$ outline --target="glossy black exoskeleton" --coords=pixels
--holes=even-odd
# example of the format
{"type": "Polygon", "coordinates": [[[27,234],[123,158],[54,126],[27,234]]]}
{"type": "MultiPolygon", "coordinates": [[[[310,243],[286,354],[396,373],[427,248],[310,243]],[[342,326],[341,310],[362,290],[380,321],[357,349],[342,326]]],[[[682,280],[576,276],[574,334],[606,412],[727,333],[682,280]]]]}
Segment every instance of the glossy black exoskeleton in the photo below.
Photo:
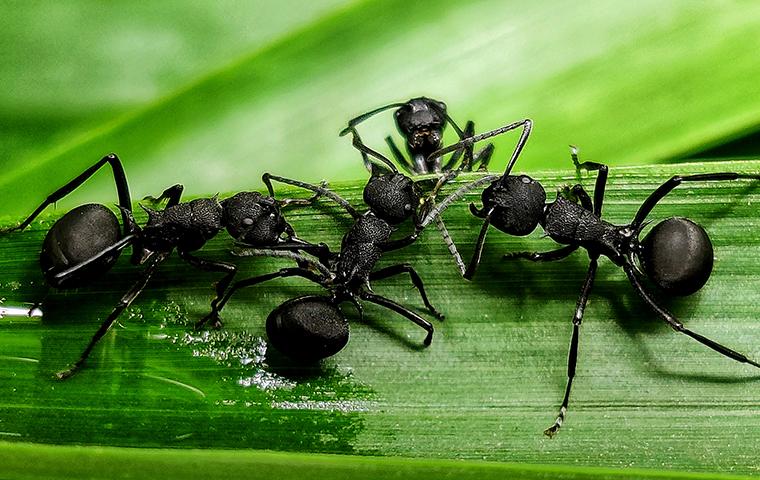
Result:
{"type": "MultiPolygon", "coordinates": [[[[215,320],[223,306],[238,289],[278,278],[295,276],[307,279],[322,286],[330,292],[329,296],[306,295],[289,300],[275,309],[267,320],[267,331],[270,341],[277,349],[291,357],[305,361],[314,361],[334,355],[343,348],[348,339],[348,324],[339,307],[342,302],[351,302],[362,313],[361,300],[382,306],[402,315],[427,331],[424,345],[430,345],[434,329],[432,324],[413,311],[389,299],[373,293],[370,287],[370,282],[405,273],[410,275],[413,284],[419,292],[425,306],[432,315],[440,319],[444,318],[429,302],[421,278],[410,264],[403,263],[375,270],[375,266],[385,252],[402,248],[412,244],[420,234],[418,210],[422,196],[412,179],[398,172],[389,160],[362,145],[364,152],[385,163],[386,170],[375,170],[364,189],[363,196],[369,210],[361,214],[343,198],[325,188],[278,176],[264,174],[263,179],[273,196],[272,180],[307,189],[336,202],[352,216],[354,222],[342,240],[340,251],[328,267],[300,255],[291,254],[285,255],[297,260],[301,266],[235,282],[208,317],[215,320]],[[397,239],[390,239],[398,225],[412,218],[416,226],[412,234],[397,239]]],[[[253,249],[248,254],[273,255],[269,249],[253,249]]]]}
{"type": "MultiPolygon", "coordinates": [[[[386,141],[394,157],[400,166],[413,176],[431,173],[439,173],[454,170],[461,157],[465,155],[461,168],[466,171],[471,171],[476,164],[480,163],[480,170],[486,170],[493,152],[493,145],[489,144],[479,152],[473,154],[471,145],[455,152],[444,165],[441,156],[430,158],[431,154],[442,147],[443,133],[447,123],[453,127],[461,139],[474,135],[474,122],[468,121],[463,131],[447,113],[447,107],[444,102],[424,97],[417,97],[402,103],[394,103],[383,106],[349,120],[347,127],[340,134],[344,135],[354,130],[357,125],[380,112],[395,108],[394,116],[397,128],[404,138],[410,159],[407,159],[390,136],[386,137],[386,141]]],[[[365,167],[371,168],[369,161],[365,160],[365,167]]]]}
{"type": "Polygon", "coordinates": [[[118,194],[123,226],[109,209],[100,204],[86,204],[71,210],[55,222],[46,235],[40,257],[41,267],[48,285],[60,289],[80,287],[91,283],[111,269],[124,249],[132,246],[132,264],[146,266],[139,279],[122,298],[97,331],[77,361],[56,375],[61,379],[69,377],[80,368],[96,344],[111,327],[119,316],[143,290],[159,265],[176,249],[180,257],[189,264],[202,270],[223,273],[223,277],[216,285],[216,295],[211,306],[216,305],[237,271],[235,264],[198,258],[192,254],[225,228],[235,239],[255,246],[288,251],[305,251],[315,254],[322,261],[327,262],[329,251],[325,245],[313,245],[299,239],[281,213],[281,206],[293,204],[308,204],[314,199],[280,200],[254,192],[242,192],[222,201],[215,198],[202,198],[179,204],[183,187],[178,184],[166,190],[159,198],[150,200],[156,204],[166,201],[164,210],[143,207],[149,218],[142,228],[134,221],[128,185],[121,162],[115,154],[105,157],[63,187],[52,194],[21,224],[2,233],[25,228],[49,205],[71,193],[104,165],[109,164],[113,172],[118,194]]]}
{"type": "Polygon", "coordinates": [[[572,159],[576,168],[598,172],[593,201],[580,184],[568,189],[553,202],[546,203],[546,193],[539,182],[525,175],[510,175],[512,162],[503,176],[488,176],[462,187],[429,212],[421,224],[426,225],[456,199],[461,198],[465,192],[481,185],[489,184],[482,194],[483,208],[470,204],[471,213],[484,220],[472,258],[464,275],[468,279],[472,278],[479,263],[489,225],[510,235],[528,235],[540,224],[547,236],[565,246],[548,252],[520,252],[504,255],[509,259],[521,258],[537,262],[562,260],[581,247],[588,252],[590,263],[572,321],[573,327],[568,360],[568,378],[564,398],[555,422],[544,433],[550,437],[557,433],[565,417],[576,367],[580,325],[597,270],[598,258],[603,255],[623,269],[636,292],[669,326],[729,358],[760,368],[760,364],[739,353],[687,328],[665,308],[658,304],[643,283],[644,275],[668,296],[687,295],[696,292],[707,282],[713,267],[713,250],[709,237],[703,228],[689,219],[677,217],[668,218],[652,228],[643,239],[638,238],[646,225],[645,219],[659,201],[675,188],[685,182],[726,181],[741,179],[760,180],[760,175],[732,173],[716,173],[675,176],[656,189],[642,204],[631,223],[624,225],[614,225],[601,218],[608,169],[606,165],[593,162],[579,163],[576,149],[572,146],[572,159]]]}

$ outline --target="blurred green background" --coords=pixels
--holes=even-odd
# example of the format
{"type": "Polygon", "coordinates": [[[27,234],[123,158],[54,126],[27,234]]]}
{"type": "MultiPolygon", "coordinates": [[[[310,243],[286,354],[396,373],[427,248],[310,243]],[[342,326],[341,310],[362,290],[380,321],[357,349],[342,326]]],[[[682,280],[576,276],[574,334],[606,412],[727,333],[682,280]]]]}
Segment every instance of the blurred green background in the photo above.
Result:
{"type": "MultiPolygon", "coordinates": [[[[636,2],[509,1],[364,2],[341,1],[285,2],[162,2],[155,4],[92,1],[3,3],[0,38],[6,47],[0,69],[0,193],[6,214],[20,215],[66,178],[113,150],[123,158],[137,199],[175,182],[184,183],[190,195],[259,187],[263,170],[314,180],[363,179],[364,172],[347,139],[336,136],[347,119],[376,106],[425,94],[446,101],[455,120],[473,119],[480,131],[529,116],[535,121],[535,132],[517,169],[567,168],[567,143],[579,144],[585,157],[606,162],[613,166],[661,162],[683,158],[752,133],[760,126],[760,61],[760,5],[755,2],[640,1],[636,2]]],[[[365,124],[362,131],[368,144],[383,147],[383,136],[395,132],[390,112],[365,124]]],[[[72,200],[110,197],[112,189],[106,177],[72,200]]],[[[500,148],[493,168],[503,166],[507,150],[500,148]]],[[[512,145],[515,137],[498,138],[497,146],[512,145]]]]}
{"type": "MultiPolygon", "coordinates": [[[[566,145],[580,145],[582,158],[608,163],[613,169],[606,210],[614,221],[626,221],[647,193],[688,159],[687,171],[758,170],[759,162],[711,165],[726,159],[756,159],[760,154],[760,3],[752,1],[450,1],[106,2],[77,0],[66,2],[5,2],[0,5],[0,223],[6,225],[32,210],[44,196],[112,150],[122,157],[135,200],[183,182],[188,197],[259,188],[263,171],[314,181],[329,179],[354,201],[367,174],[348,140],[337,135],[349,118],[380,105],[422,95],[444,100],[456,121],[474,120],[479,132],[529,116],[536,126],[517,168],[546,180],[547,192],[575,179],[566,145]]],[[[0,327],[0,439],[49,443],[192,448],[272,448],[280,450],[654,468],[760,474],[757,376],[676,336],[650,318],[618,270],[608,264],[600,268],[599,296],[588,310],[571,419],[558,438],[548,442],[539,433],[552,419],[562,391],[569,318],[585,267],[583,255],[562,264],[519,269],[497,261],[503,251],[548,246],[537,235],[524,242],[493,233],[481,282],[463,285],[433,231],[425,242],[387,260],[398,262],[411,257],[449,317],[431,349],[417,351],[419,332],[372,309],[368,325],[353,323],[351,344],[321,371],[300,376],[266,358],[260,318],[286,297],[304,290],[278,283],[228,309],[229,329],[207,339],[186,336],[186,324],[207,308],[210,278],[171,260],[124,318],[124,324],[103,343],[90,368],[64,385],[49,381],[48,374],[68,362],[133,279],[134,272],[123,261],[102,285],[50,297],[48,322],[14,321],[0,327]],[[40,356],[40,364],[7,360],[40,356]],[[515,313],[495,321],[494,311],[515,313]]],[[[677,313],[706,322],[693,324],[739,349],[757,344],[759,238],[753,205],[759,195],[745,185],[688,188],[674,194],[668,213],[702,215],[716,244],[716,273],[704,294],[674,304],[677,313]]],[[[39,280],[35,262],[44,223],[26,234],[0,239],[1,296],[18,301],[32,298],[39,280]]],[[[82,201],[116,202],[112,178],[106,170],[58,206],[58,213],[82,201]]],[[[306,211],[294,214],[295,226],[336,245],[345,222],[306,211]]],[[[396,131],[389,111],[361,125],[365,142],[386,153],[383,137],[396,131]]],[[[468,253],[479,225],[463,208],[451,210],[452,232],[468,253]]],[[[498,137],[492,171],[503,168],[517,134],[498,137]]],[[[381,291],[414,304],[417,300],[403,278],[381,291]]],[[[221,238],[205,250],[209,257],[225,257],[230,241],[221,238]]],[[[52,477],[62,457],[40,451],[52,477]]],[[[381,476],[394,477],[397,468],[378,466],[381,476]]],[[[254,273],[273,269],[272,262],[248,268],[254,273]]],[[[16,455],[7,445],[0,454],[16,455]]]]}

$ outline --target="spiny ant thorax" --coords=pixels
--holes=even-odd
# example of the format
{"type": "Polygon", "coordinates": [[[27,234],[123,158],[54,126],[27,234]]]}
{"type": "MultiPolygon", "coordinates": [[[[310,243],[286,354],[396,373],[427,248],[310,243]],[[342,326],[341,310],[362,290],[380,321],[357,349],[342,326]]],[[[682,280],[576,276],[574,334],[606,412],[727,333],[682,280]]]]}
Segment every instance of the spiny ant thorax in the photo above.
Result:
{"type": "Polygon", "coordinates": [[[484,207],[483,211],[486,212],[492,209],[491,218],[491,224],[498,229],[508,234],[518,236],[528,235],[536,228],[543,218],[546,195],[545,191],[540,183],[525,175],[514,176],[508,175],[494,182],[484,190],[481,197],[484,207]]]}
{"type": "Polygon", "coordinates": [[[420,192],[414,181],[405,175],[398,173],[389,173],[382,175],[372,176],[365,187],[363,193],[364,200],[372,212],[392,225],[396,225],[411,217],[415,212],[420,200],[420,192]]]}
{"type": "Polygon", "coordinates": [[[223,211],[223,222],[230,236],[240,241],[253,246],[269,246],[275,244],[287,228],[287,223],[281,212],[276,200],[271,197],[262,195],[257,192],[242,192],[222,201],[223,211]]]}
{"type": "Polygon", "coordinates": [[[217,197],[197,199],[176,205],[160,211],[153,210],[143,206],[149,217],[146,225],[143,229],[141,241],[144,247],[151,251],[169,251],[173,248],[188,252],[200,249],[205,243],[216,235],[223,227],[222,221],[223,209],[217,197]]]}

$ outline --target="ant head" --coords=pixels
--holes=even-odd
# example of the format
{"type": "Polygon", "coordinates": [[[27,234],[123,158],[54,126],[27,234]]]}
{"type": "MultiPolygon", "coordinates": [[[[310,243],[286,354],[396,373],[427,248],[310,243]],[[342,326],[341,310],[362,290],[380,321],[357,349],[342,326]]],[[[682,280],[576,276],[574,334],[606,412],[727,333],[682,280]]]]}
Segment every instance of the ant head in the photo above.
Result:
{"type": "Polygon", "coordinates": [[[426,155],[440,148],[446,119],[446,104],[432,99],[421,97],[410,100],[395,112],[395,118],[399,131],[405,136],[410,152],[426,155]]]}
{"type": "Polygon", "coordinates": [[[286,301],[271,312],[266,321],[266,329],[269,340],[274,347],[282,353],[294,359],[309,362],[315,362],[338,353],[347,343],[349,338],[349,327],[347,321],[335,302],[330,297],[315,295],[299,297],[286,301]]]}
{"type": "Polygon", "coordinates": [[[369,180],[363,191],[364,201],[375,214],[392,225],[396,225],[411,217],[415,212],[420,200],[420,192],[412,179],[400,173],[394,172],[381,175],[373,175],[369,180]]]}
{"type": "Polygon", "coordinates": [[[257,192],[241,192],[221,202],[224,209],[223,222],[229,234],[237,240],[253,246],[266,246],[275,244],[287,227],[286,222],[275,199],[271,197],[262,195],[257,192]]]}
{"type": "Polygon", "coordinates": [[[528,235],[536,228],[543,218],[546,196],[545,190],[540,183],[525,175],[514,176],[508,175],[496,181],[483,191],[482,200],[484,207],[478,216],[484,217],[486,211],[493,210],[490,217],[492,226],[508,234],[518,236],[528,235]]]}
{"type": "Polygon", "coordinates": [[[689,295],[700,289],[708,281],[713,265],[713,248],[708,235],[702,227],[686,218],[672,217],[657,224],[641,242],[639,258],[644,272],[656,285],[671,295],[689,295]]]}

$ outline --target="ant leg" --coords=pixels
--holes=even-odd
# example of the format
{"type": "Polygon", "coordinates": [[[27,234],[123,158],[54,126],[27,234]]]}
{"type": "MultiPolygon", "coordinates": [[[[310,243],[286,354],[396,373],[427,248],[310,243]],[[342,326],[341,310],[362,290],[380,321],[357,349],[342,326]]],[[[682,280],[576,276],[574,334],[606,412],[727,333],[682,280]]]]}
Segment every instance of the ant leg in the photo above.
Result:
{"type": "Polygon", "coordinates": [[[158,266],[161,262],[167,258],[169,254],[168,253],[155,256],[143,272],[139,280],[129,289],[99,328],[92,338],[89,343],[76,362],[72,364],[65,370],[56,373],[55,377],[60,380],[68,378],[75,374],[81,367],[88,357],[95,346],[110,329],[120,315],[144,289],[158,266]]]}
{"type": "Polygon", "coordinates": [[[132,234],[121,239],[89,258],[55,275],[54,278],[57,283],[64,282],[69,277],[84,268],[100,260],[104,257],[120,251],[132,244],[135,239],[136,235],[132,234]]]}
{"type": "Polygon", "coordinates": [[[412,244],[417,240],[419,236],[420,230],[415,230],[415,232],[405,237],[395,240],[387,241],[378,245],[382,252],[386,252],[404,248],[412,244]]]}
{"type": "Polygon", "coordinates": [[[660,186],[647,198],[639,209],[631,225],[634,229],[640,227],[644,220],[658,202],[664,198],[669,193],[683,182],[706,181],[727,181],[741,179],[745,179],[760,180],[760,175],[750,174],[744,174],[729,172],[718,173],[700,174],[682,176],[678,175],[674,176],[660,186]]]}
{"type": "Polygon", "coordinates": [[[295,180],[283,177],[272,175],[268,173],[264,173],[262,179],[268,189],[270,196],[274,197],[274,190],[271,182],[272,180],[310,190],[331,199],[346,210],[353,218],[357,218],[361,215],[351,206],[349,202],[330,190],[326,188],[295,180]]]}
{"type": "Polygon", "coordinates": [[[437,229],[439,230],[446,246],[453,258],[463,276],[465,274],[466,268],[464,263],[453,240],[450,235],[441,217],[437,216],[435,219],[437,229]]]}
{"type": "Polygon", "coordinates": [[[128,215],[125,210],[131,212],[132,204],[125,172],[118,156],[112,153],[104,157],[68,183],[48,196],[34,211],[31,215],[18,225],[14,227],[5,229],[0,229],[0,234],[3,234],[18,230],[22,230],[31,224],[31,223],[46,207],[60,200],[75,190],[96,173],[104,164],[109,164],[112,170],[121,209],[124,228],[124,236],[135,232],[129,229],[130,224],[128,215]]]}
{"type": "MultiPolygon", "coordinates": [[[[475,272],[480,262],[485,240],[490,224],[490,216],[493,210],[491,209],[484,216],[484,222],[478,237],[474,252],[466,271],[463,276],[466,279],[471,281],[474,276],[475,272]]],[[[476,212],[475,208],[473,204],[470,205],[471,211],[476,212]]]]}
{"type": "Polygon", "coordinates": [[[310,271],[302,268],[284,268],[276,272],[262,275],[238,281],[232,284],[218,303],[212,306],[211,312],[196,323],[195,328],[196,330],[201,328],[211,320],[214,326],[221,325],[219,314],[234,293],[239,289],[265,282],[277,278],[282,278],[294,276],[299,276],[320,284],[322,279],[310,271]]]}
{"type": "Polygon", "coordinates": [[[598,171],[597,177],[594,190],[594,206],[593,213],[600,218],[608,174],[608,166],[600,163],[587,161],[580,163],[578,157],[578,149],[574,146],[570,146],[571,150],[571,158],[577,170],[582,169],[588,171],[598,171]]]}
{"type": "MultiPolygon", "coordinates": [[[[409,162],[397,146],[391,136],[387,136],[385,140],[397,162],[411,175],[415,175],[417,173],[409,162]]],[[[370,166],[367,165],[368,161],[369,160],[365,160],[365,166],[367,166],[368,170],[372,171],[370,166]]]]}
{"type": "MultiPolygon", "coordinates": [[[[472,171],[472,167],[474,163],[474,158],[472,154],[472,145],[471,145],[463,149],[456,150],[445,165],[441,169],[444,171],[453,170],[460,157],[465,153],[469,153],[470,162],[466,161],[468,157],[466,156],[460,168],[461,170],[472,171]]],[[[470,137],[474,135],[474,122],[468,121],[460,139],[470,137]]]]}
{"type": "Polygon", "coordinates": [[[521,259],[529,260],[535,262],[548,262],[561,260],[567,257],[579,248],[577,245],[568,245],[557,249],[544,252],[528,252],[528,251],[508,253],[503,256],[504,260],[521,259]]]}
{"type": "Polygon", "coordinates": [[[329,246],[324,243],[314,244],[303,240],[297,237],[291,227],[290,229],[285,228],[288,235],[288,239],[280,239],[276,245],[271,245],[266,247],[267,250],[277,251],[280,250],[296,252],[302,251],[317,257],[322,265],[327,265],[332,257],[329,246]]]}
{"type": "Polygon", "coordinates": [[[750,360],[744,355],[690,330],[684,327],[682,323],[669,312],[665,309],[656,303],[640,282],[636,275],[632,264],[626,264],[624,269],[631,283],[641,298],[667,323],[677,332],[682,333],[692,338],[723,355],[741,363],[747,363],[753,366],[760,368],[760,363],[750,360]]]}
{"type": "MultiPolygon", "coordinates": [[[[205,260],[192,255],[187,252],[178,250],[178,253],[181,258],[192,266],[204,271],[215,272],[220,272],[226,274],[215,285],[216,296],[211,302],[211,306],[212,312],[217,312],[217,307],[225,292],[237,272],[237,267],[233,264],[224,262],[205,260]]],[[[213,328],[219,328],[221,324],[215,324],[213,328]]]]}
{"type": "Polygon", "coordinates": [[[433,315],[440,320],[444,320],[444,315],[437,311],[430,302],[425,291],[422,279],[410,264],[405,263],[387,267],[371,273],[369,277],[370,281],[380,280],[404,273],[408,273],[410,276],[413,284],[420,294],[424,304],[431,313],[433,315]]]}
{"type": "Polygon", "coordinates": [[[479,151],[474,157],[473,163],[480,162],[480,165],[478,169],[479,172],[487,172],[489,163],[495,148],[493,144],[489,144],[479,151]]]}
{"type": "MultiPolygon", "coordinates": [[[[394,164],[386,157],[378,152],[370,148],[363,143],[358,133],[355,129],[351,129],[350,131],[352,135],[352,145],[361,152],[365,163],[370,162],[368,155],[373,157],[381,162],[389,170],[394,173],[397,173],[398,171],[394,164]]],[[[371,171],[373,176],[378,174],[373,167],[371,171]]],[[[373,166],[376,162],[371,162],[373,166]]]]}
{"type": "Polygon", "coordinates": [[[420,224],[420,228],[424,228],[428,225],[452,204],[463,197],[468,192],[474,189],[489,183],[493,183],[503,177],[499,175],[488,175],[462,186],[439,203],[427,213],[420,224]]]}
{"type": "Polygon", "coordinates": [[[573,325],[573,329],[568,357],[567,380],[564,397],[557,417],[553,425],[544,431],[544,434],[550,437],[550,438],[558,432],[564,420],[567,410],[573,380],[575,375],[577,360],[579,340],[579,332],[584,312],[593,284],[597,268],[597,263],[598,255],[591,258],[586,278],[576,305],[576,310],[572,321],[573,325]]]}
{"type": "Polygon", "coordinates": [[[508,163],[504,176],[509,175],[528,138],[532,128],[532,122],[529,118],[521,121],[512,123],[484,133],[469,137],[435,151],[428,156],[428,160],[440,157],[449,152],[465,147],[470,146],[482,140],[522,127],[522,132],[508,163]]]}
{"type": "MultiPolygon", "coordinates": [[[[297,199],[289,198],[278,200],[277,201],[280,207],[285,208],[292,206],[308,206],[314,203],[318,199],[322,196],[322,192],[317,192],[310,197],[306,199],[297,199]]],[[[320,182],[319,187],[323,189],[326,189],[328,185],[327,181],[324,180],[320,182]]]]}
{"type": "Polygon", "coordinates": [[[162,201],[168,200],[166,205],[163,209],[167,209],[177,205],[178,204],[184,189],[183,184],[175,184],[164,191],[159,197],[147,196],[142,199],[145,201],[149,201],[154,207],[162,201]]]}
{"type": "Polygon", "coordinates": [[[424,346],[429,346],[431,344],[434,328],[432,324],[414,312],[406,308],[387,298],[364,291],[360,292],[360,298],[364,300],[384,307],[396,312],[410,320],[428,332],[423,342],[424,346]]]}
{"type": "Polygon", "coordinates": [[[580,203],[583,208],[592,212],[594,211],[593,203],[590,197],[581,184],[576,184],[571,187],[567,186],[558,191],[557,195],[575,203],[580,203]]]}

